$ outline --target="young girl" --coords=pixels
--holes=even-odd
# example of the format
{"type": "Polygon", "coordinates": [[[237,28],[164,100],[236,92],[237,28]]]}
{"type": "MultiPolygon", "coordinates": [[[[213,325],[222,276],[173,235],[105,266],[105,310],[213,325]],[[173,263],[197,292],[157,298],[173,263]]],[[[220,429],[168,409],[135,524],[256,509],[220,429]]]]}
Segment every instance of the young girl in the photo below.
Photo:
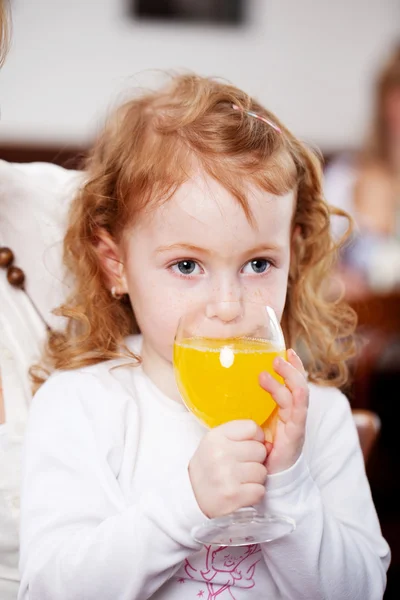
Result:
{"type": "Polygon", "coordinates": [[[323,285],[336,251],[330,236],[330,211],[322,196],[319,160],[262,106],[236,87],[194,75],[181,75],[157,91],[137,97],[118,110],[95,145],[88,161],[85,184],[73,203],[65,243],[65,262],[75,277],[77,287],[61,313],[70,320],[65,333],[52,337],[47,352],[53,371],[33,399],[25,442],[21,515],[20,600],[41,600],[248,599],[380,600],[383,596],[390,551],[382,535],[370,492],[356,430],[347,398],[337,388],[347,380],[346,360],[353,352],[354,314],[343,303],[326,301],[323,285]],[[299,357],[290,349],[287,360],[276,360],[275,369],[284,379],[285,386],[263,373],[259,384],[274,397],[280,408],[274,446],[266,445],[263,430],[251,421],[232,421],[208,431],[182,404],[172,370],[172,347],[179,317],[198,301],[218,303],[225,300],[252,301],[273,306],[282,324],[289,348],[301,341],[309,356],[307,376],[299,357]],[[298,526],[292,534],[274,542],[235,548],[206,547],[194,541],[191,531],[206,520],[258,502],[267,510],[291,516],[298,526]]]}

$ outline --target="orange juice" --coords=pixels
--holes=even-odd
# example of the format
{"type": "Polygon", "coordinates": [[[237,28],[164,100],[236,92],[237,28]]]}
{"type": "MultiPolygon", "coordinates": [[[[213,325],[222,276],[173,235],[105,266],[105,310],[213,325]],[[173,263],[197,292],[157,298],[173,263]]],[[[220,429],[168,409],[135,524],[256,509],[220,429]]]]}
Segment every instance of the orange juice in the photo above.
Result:
{"type": "Polygon", "coordinates": [[[268,430],[270,421],[276,414],[277,406],[271,395],[261,388],[258,380],[261,372],[267,371],[283,384],[282,378],[274,370],[272,364],[276,356],[286,357],[286,349],[274,347],[271,343],[263,340],[239,338],[231,339],[190,338],[174,344],[174,365],[178,388],[187,407],[203,422],[211,428],[231,420],[242,419],[251,419],[268,430]]]}

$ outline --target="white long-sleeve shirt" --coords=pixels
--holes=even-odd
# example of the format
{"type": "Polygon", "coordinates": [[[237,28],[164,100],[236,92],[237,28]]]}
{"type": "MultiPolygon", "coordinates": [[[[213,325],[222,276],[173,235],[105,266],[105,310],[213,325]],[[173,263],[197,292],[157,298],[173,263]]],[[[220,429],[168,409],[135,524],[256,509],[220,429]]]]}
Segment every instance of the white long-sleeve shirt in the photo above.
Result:
{"type": "MultiPolygon", "coordinates": [[[[20,600],[186,600],[201,598],[212,600],[272,599],[299,600],[382,600],[391,552],[382,535],[372,500],[356,429],[347,398],[337,390],[310,385],[310,402],[304,453],[290,470],[267,477],[265,509],[294,517],[298,527],[292,534],[268,544],[234,548],[203,547],[192,539],[192,528],[206,520],[195,499],[188,474],[188,464],[206,430],[185,407],[163,395],[139,367],[113,367],[122,361],[111,361],[73,371],[53,374],[34,397],[29,417],[24,450],[21,511],[20,600]]],[[[140,337],[130,337],[127,343],[137,351],[141,342],[140,337]]]]}

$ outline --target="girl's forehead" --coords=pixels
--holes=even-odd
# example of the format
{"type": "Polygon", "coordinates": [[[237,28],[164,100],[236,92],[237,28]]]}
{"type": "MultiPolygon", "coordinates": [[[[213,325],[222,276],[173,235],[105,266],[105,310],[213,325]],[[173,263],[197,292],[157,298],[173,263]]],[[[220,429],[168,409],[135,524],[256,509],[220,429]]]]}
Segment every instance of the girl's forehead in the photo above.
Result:
{"type": "Polygon", "coordinates": [[[152,221],[162,225],[176,225],[183,222],[205,227],[222,226],[226,227],[230,225],[256,229],[264,222],[286,221],[291,222],[295,201],[295,194],[294,190],[282,196],[276,196],[250,183],[242,182],[246,204],[251,218],[249,219],[243,207],[237,197],[213,178],[203,173],[198,173],[182,184],[166,201],[150,206],[143,216],[145,221],[152,221]]]}
{"type": "Polygon", "coordinates": [[[189,243],[222,253],[267,242],[280,247],[287,245],[291,230],[295,195],[294,190],[283,196],[277,196],[249,185],[246,194],[246,198],[252,219],[249,219],[237,198],[216,181],[209,178],[200,177],[186,182],[165,202],[154,206],[138,220],[134,228],[141,238],[146,238],[149,245],[166,246],[176,243],[189,243]]]}

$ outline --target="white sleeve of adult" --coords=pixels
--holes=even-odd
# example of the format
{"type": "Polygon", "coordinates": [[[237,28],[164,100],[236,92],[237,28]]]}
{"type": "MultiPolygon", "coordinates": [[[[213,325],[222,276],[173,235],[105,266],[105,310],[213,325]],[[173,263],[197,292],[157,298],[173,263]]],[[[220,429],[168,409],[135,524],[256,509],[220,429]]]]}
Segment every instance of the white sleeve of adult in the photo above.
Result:
{"type": "Polygon", "coordinates": [[[106,392],[93,375],[82,373],[58,374],[45,383],[33,399],[25,440],[22,477],[20,537],[21,541],[20,567],[21,583],[18,600],[97,600],[101,598],[117,598],[121,600],[144,600],[152,596],[174,573],[184,559],[202,547],[192,540],[191,530],[205,518],[197,505],[186,470],[177,473],[176,480],[158,496],[144,493],[135,503],[129,503],[123,495],[111,463],[119,449],[105,442],[111,425],[102,414],[106,392]]]}
{"type": "Polygon", "coordinates": [[[298,525],[295,531],[280,540],[262,545],[263,556],[281,594],[288,600],[307,600],[311,598],[325,600],[382,600],[386,584],[386,575],[390,560],[390,549],[382,536],[379,522],[373,501],[355,425],[347,398],[337,390],[330,390],[331,398],[330,406],[314,429],[314,439],[308,451],[309,461],[302,455],[294,466],[287,471],[269,477],[267,482],[266,509],[293,517],[298,525]]]}

